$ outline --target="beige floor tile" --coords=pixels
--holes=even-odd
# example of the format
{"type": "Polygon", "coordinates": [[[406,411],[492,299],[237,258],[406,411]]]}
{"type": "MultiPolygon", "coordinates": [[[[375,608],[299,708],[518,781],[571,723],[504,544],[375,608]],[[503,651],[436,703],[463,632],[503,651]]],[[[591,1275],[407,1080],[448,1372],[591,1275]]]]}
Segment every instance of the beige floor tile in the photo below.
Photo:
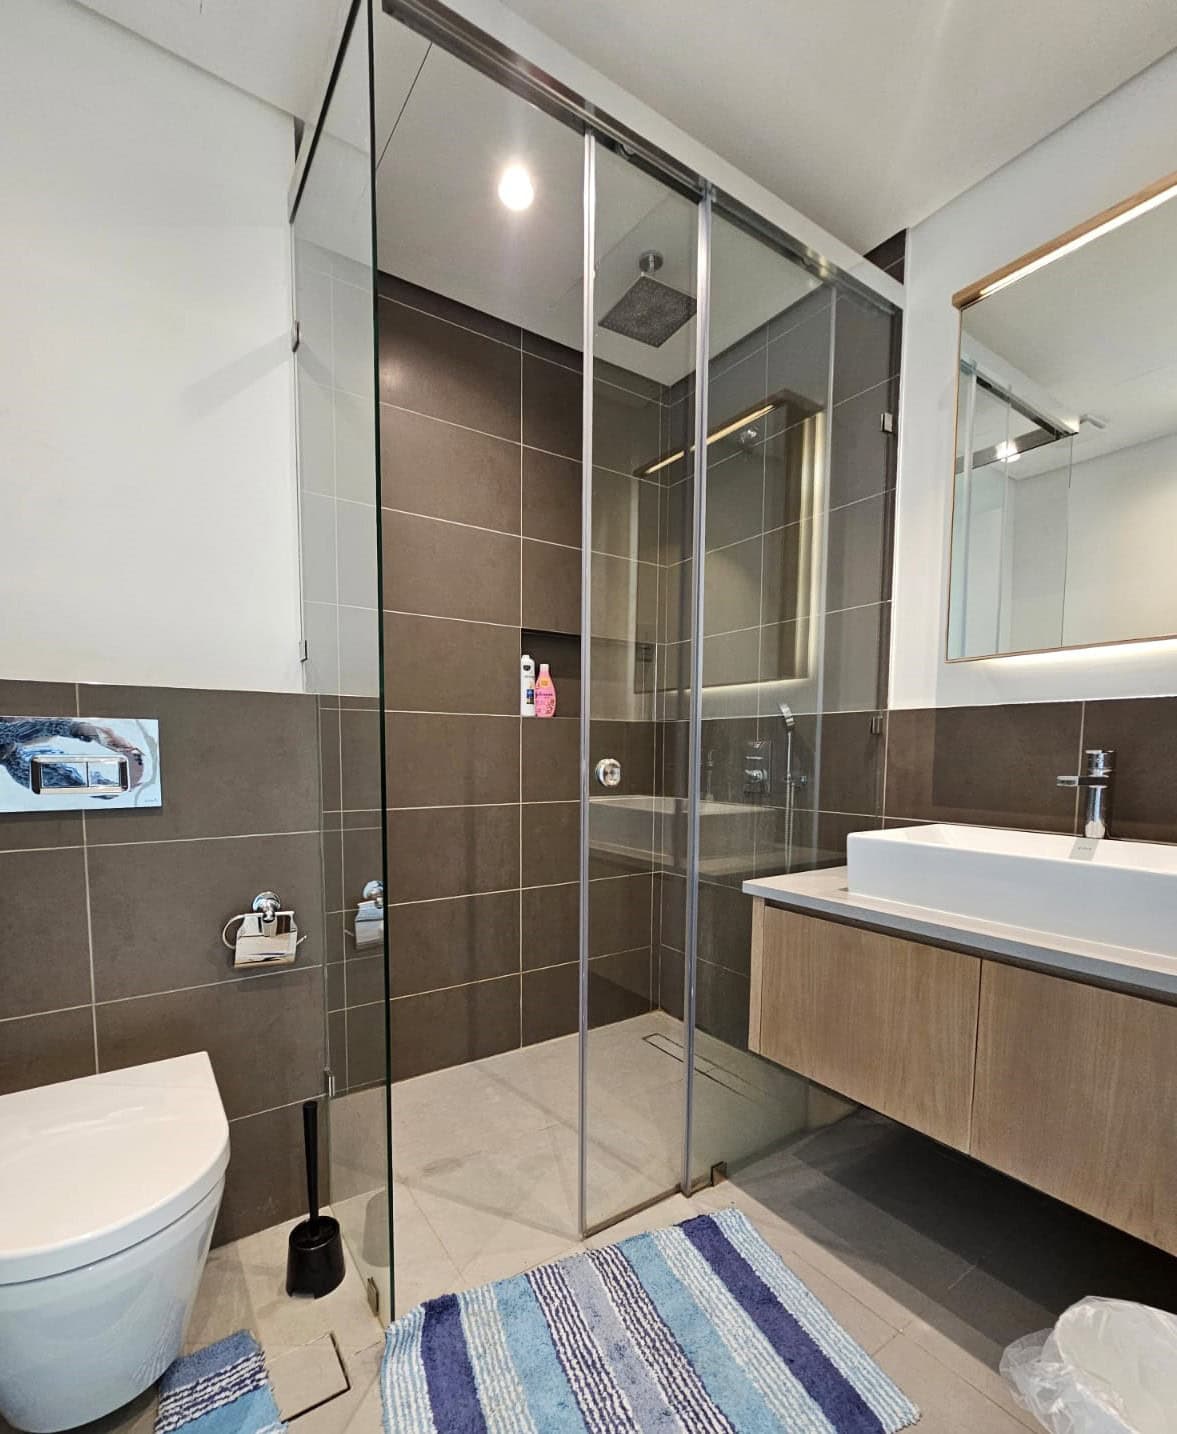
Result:
{"type": "Polygon", "coordinates": [[[267,1358],[266,1365],[274,1397],[283,1421],[289,1421],[348,1391],[348,1378],[334,1342],[328,1334],[303,1346],[267,1358]]]}
{"type": "Polygon", "coordinates": [[[348,1392],[299,1417],[290,1426],[292,1434],[381,1434],[382,1420],[378,1375],[385,1344],[383,1338],[344,1358],[344,1363],[351,1387],[348,1392]]]}
{"type": "MultiPolygon", "coordinates": [[[[395,1084],[392,1093],[393,1148],[397,1178],[411,1179],[436,1165],[484,1151],[546,1128],[557,1119],[543,1103],[543,1089],[527,1078],[528,1067],[521,1062],[507,1063],[502,1057],[431,1073],[395,1084]]],[[[561,1092],[568,1087],[567,1079],[555,1085],[561,1092]]]]}
{"type": "Polygon", "coordinates": [[[1025,1434],[1025,1426],[979,1391],[970,1383],[903,1334],[898,1334],[873,1355],[879,1364],[921,1411],[922,1416],[915,1428],[918,1434],[1025,1434]]]}
{"type": "Polygon", "coordinates": [[[465,1280],[477,1261],[481,1270],[493,1261],[496,1272],[505,1256],[518,1261],[518,1270],[557,1256],[576,1238],[575,1214],[557,1164],[551,1131],[538,1131],[492,1151],[483,1151],[443,1165],[438,1161],[408,1183],[416,1203],[465,1280]]]}
{"type": "Polygon", "coordinates": [[[395,1313],[398,1318],[425,1300],[455,1291],[461,1287],[461,1274],[422,1212],[410,1188],[398,1182],[393,1191],[395,1256],[395,1313]]]}

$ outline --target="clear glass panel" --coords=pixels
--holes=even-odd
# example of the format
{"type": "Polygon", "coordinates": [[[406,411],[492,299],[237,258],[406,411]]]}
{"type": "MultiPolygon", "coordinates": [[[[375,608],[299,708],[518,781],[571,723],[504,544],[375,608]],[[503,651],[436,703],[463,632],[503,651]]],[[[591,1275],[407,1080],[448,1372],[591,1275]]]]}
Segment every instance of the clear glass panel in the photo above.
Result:
{"type": "Polygon", "coordinates": [[[445,1292],[510,1273],[562,1253],[576,1239],[578,1130],[578,849],[583,285],[583,135],[386,15],[376,14],[378,331],[387,703],[388,914],[397,1312],[445,1292]],[[521,716],[522,654],[549,668],[558,701],[551,719],[521,716]]]}
{"type": "Polygon", "coordinates": [[[585,1134],[586,1226],[595,1227],[678,1186],[681,1172],[684,1097],[683,964],[686,762],[686,702],[690,670],[690,487],[695,339],[697,205],[598,144],[596,166],[596,252],[593,372],[590,739],[587,1115],[585,1134]],[[619,784],[605,787],[594,774],[599,761],[619,763],[619,784]]]}
{"type": "Polygon", "coordinates": [[[813,274],[717,213],[712,220],[702,676],[695,1074],[692,1100],[691,1181],[707,1180],[717,1164],[735,1165],[807,1126],[808,1083],[748,1051],[752,901],[740,888],[753,874],[799,870],[818,864],[818,774],[823,698],[821,586],[828,521],[824,500],[830,383],[832,293],[813,274]]]}
{"type": "Polygon", "coordinates": [[[306,688],[319,695],[328,1052],[336,1092],[329,1109],[330,1199],[357,1268],[378,1285],[381,1315],[391,1315],[383,921],[368,922],[363,944],[356,943],[356,917],[365,883],[385,876],[379,785],[381,776],[374,310],[370,128],[371,102],[367,5],[360,5],[292,225],[295,289],[298,452],[306,688]]]}
{"type": "Polygon", "coordinates": [[[1007,394],[993,389],[970,364],[961,364],[958,402],[948,652],[953,658],[982,656],[997,652],[1053,648],[1064,642],[1064,591],[1067,567],[1067,537],[1072,437],[1058,438],[1007,394]]]}

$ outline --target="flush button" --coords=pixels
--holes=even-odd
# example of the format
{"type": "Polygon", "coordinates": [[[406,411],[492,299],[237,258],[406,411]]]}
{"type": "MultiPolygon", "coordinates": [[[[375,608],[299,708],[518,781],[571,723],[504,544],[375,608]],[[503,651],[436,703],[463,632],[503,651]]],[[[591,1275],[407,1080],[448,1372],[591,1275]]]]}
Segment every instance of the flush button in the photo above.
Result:
{"type": "Polygon", "coordinates": [[[620,785],[622,774],[621,764],[616,758],[606,757],[599,760],[594,769],[596,780],[604,788],[615,788],[620,785]]]}

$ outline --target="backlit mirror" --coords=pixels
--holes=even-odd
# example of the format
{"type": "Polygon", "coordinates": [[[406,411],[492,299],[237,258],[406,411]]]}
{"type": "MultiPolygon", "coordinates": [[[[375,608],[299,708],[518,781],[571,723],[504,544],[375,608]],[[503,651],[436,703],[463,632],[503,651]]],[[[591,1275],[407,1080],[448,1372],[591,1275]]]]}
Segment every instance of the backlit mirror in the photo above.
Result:
{"type": "Polygon", "coordinates": [[[961,314],[948,645],[949,660],[1163,637],[1177,631],[1177,293],[1177,178],[1172,176],[955,295],[961,314]]]}

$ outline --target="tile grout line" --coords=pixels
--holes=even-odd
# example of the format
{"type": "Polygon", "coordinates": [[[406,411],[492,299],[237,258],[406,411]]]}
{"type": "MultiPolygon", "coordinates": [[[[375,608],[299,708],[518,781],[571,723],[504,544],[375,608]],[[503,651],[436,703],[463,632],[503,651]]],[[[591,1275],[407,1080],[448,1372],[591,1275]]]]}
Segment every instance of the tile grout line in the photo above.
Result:
{"type": "MultiPolygon", "coordinates": [[[[521,662],[522,658],[524,593],[524,547],[521,539],[519,551],[519,666],[517,670],[517,708],[519,715],[518,744],[518,780],[517,875],[518,889],[516,898],[517,920],[518,1018],[518,1046],[523,1047],[523,962],[524,940],[523,901],[523,860],[524,720],[522,705],[521,662]]],[[[519,527],[521,536],[524,529],[524,428],[524,384],[522,346],[521,341],[519,372],[520,441],[519,460],[519,527]]]]}
{"type": "MultiPolygon", "coordinates": [[[[87,824],[87,812],[83,809],[81,813],[82,854],[83,860],[83,884],[85,895],[86,919],[86,933],[88,956],[93,1059],[95,1074],[100,1072],[99,1048],[97,1022],[97,1008],[92,915],[87,824]]],[[[75,717],[81,717],[81,695],[80,684],[74,683],[75,717]]]]}

